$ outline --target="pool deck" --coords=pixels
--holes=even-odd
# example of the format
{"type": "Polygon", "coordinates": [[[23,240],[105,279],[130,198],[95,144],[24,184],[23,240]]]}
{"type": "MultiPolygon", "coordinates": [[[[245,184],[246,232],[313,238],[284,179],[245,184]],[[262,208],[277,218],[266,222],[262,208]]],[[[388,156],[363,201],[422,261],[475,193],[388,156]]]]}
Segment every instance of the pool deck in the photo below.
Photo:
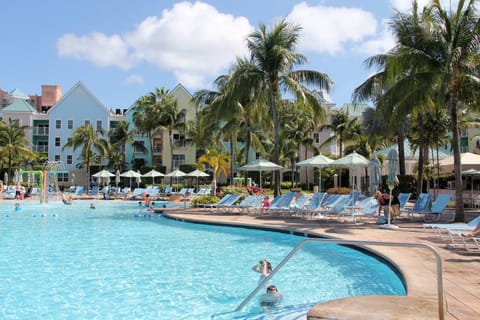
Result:
{"type": "MultiPolygon", "coordinates": [[[[308,220],[298,217],[259,215],[255,216],[223,213],[221,211],[209,212],[202,209],[167,209],[162,213],[171,218],[195,222],[233,225],[286,230],[293,232],[305,233],[346,240],[360,240],[411,243],[425,243],[437,249],[442,259],[444,296],[446,304],[445,319],[480,319],[480,252],[467,251],[459,248],[451,249],[431,234],[424,231],[421,219],[409,220],[402,217],[394,222],[398,229],[383,229],[373,222],[365,222],[361,224],[354,224],[350,221],[329,220],[321,219],[308,220]]],[[[396,247],[368,245],[368,249],[376,251],[397,266],[405,278],[408,293],[406,297],[379,296],[357,297],[336,300],[317,305],[308,312],[308,320],[329,319],[439,319],[437,292],[436,262],[433,252],[419,247],[396,247]]]]}

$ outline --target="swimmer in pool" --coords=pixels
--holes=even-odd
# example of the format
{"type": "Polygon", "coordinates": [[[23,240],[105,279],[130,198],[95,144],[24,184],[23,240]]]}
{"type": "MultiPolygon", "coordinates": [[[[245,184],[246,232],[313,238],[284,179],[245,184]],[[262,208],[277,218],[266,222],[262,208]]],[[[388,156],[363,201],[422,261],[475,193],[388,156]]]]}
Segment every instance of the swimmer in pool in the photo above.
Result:
{"type": "Polygon", "coordinates": [[[261,296],[260,299],[260,306],[266,311],[267,311],[276,306],[282,301],[283,296],[279,293],[277,288],[273,285],[269,285],[266,290],[266,293],[261,296]]]}
{"type": "Polygon", "coordinates": [[[258,283],[261,283],[265,278],[269,276],[272,271],[272,267],[271,263],[267,260],[263,259],[265,260],[260,260],[258,264],[252,267],[252,270],[261,274],[259,278],[258,283]]]}

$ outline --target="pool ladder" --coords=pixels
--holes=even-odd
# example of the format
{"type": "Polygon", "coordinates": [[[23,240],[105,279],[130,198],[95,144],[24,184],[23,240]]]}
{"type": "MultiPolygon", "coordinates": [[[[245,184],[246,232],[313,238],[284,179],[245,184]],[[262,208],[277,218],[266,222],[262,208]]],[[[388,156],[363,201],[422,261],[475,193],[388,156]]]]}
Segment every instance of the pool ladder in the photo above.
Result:
{"type": "Polygon", "coordinates": [[[334,244],[362,246],[367,245],[392,246],[397,247],[411,247],[426,248],[433,252],[436,262],[437,284],[437,293],[439,320],[445,320],[445,301],[443,285],[442,268],[442,263],[440,255],[437,249],[429,244],[421,243],[389,242],[358,240],[331,239],[315,238],[310,238],[302,241],[293,249],[290,252],[272,271],[268,277],[267,277],[241,302],[237,308],[231,311],[224,312],[211,315],[209,319],[213,320],[219,316],[239,312],[248,304],[258,292],[290,259],[294,255],[306,244],[311,242],[334,243],[334,244]]]}

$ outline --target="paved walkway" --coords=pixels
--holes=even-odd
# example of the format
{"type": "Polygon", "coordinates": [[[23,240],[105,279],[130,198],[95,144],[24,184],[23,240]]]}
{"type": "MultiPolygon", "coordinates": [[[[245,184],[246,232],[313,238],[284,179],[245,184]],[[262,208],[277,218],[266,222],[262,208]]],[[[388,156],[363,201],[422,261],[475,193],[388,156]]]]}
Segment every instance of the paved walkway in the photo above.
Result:
{"type": "MultiPolygon", "coordinates": [[[[446,245],[424,231],[420,221],[414,222],[401,218],[394,223],[400,227],[394,230],[381,229],[374,223],[354,224],[348,221],[343,222],[337,221],[326,222],[322,219],[308,220],[295,217],[237,215],[217,213],[206,213],[199,209],[167,210],[163,213],[171,218],[224,224],[258,226],[264,228],[280,229],[320,235],[339,239],[402,242],[411,243],[426,243],[436,248],[441,255],[443,267],[443,278],[446,306],[445,319],[454,319],[471,320],[480,319],[480,254],[459,249],[448,249],[446,245]]],[[[438,308],[435,259],[433,253],[425,248],[368,246],[398,266],[407,282],[408,297],[360,297],[336,300],[316,306],[308,314],[308,320],[325,319],[438,319],[438,308]]]]}

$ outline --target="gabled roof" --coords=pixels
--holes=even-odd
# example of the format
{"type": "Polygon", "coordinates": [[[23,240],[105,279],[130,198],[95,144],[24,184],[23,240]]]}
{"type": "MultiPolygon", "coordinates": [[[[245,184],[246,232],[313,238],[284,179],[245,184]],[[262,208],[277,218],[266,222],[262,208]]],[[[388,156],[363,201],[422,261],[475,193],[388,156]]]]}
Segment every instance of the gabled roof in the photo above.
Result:
{"type": "Polygon", "coordinates": [[[48,110],[48,114],[65,100],[75,93],[76,90],[80,88],[94,100],[99,106],[103,107],[106,111],[107,112],[109,112],[109,110],[104,103],[101,102],[84,84],[80,81],[78,81],[63,97],[48,110]]]}
{"type": "MultiPolygon", "coordinates": [[[[419,154],[417,149],[414,151],[411,147],[410,143],[408,139],[404,139],[404,148],[405,158],[408,159],[418,159],[419,154]]],[[[381,154],[385,156],[386,157],[392,148],[398,151],[398,146],[399,145],[395,144],[384,149],[374,152],[375,156],[377,154],[381,154]]],[[[439,159],[443,159],[449,157],[451,154],[445,151],[441,150],[438,151],[439,159]]],[[[436,158],[437,152],[436,154],[437,151],[430,148],[429,152],[431,156],[433,150],[433,153],[436,158]]]]}
{"type": "Polygon", "coordinates": [[[29,99],[29,96],[22,92],[21,90],[17,89],[13,89],[13,90],[9,92],[6,96],[6,97],[10,97],[22,99],[29,99]]]}
{"type": "Polygon", "coordinates": [[[36,109],[31,106],[26,100],[16,100],[16,101],[8,105],[0,111],[5,112],[12,112],[31,113],[38,113],[36,109]]]}

